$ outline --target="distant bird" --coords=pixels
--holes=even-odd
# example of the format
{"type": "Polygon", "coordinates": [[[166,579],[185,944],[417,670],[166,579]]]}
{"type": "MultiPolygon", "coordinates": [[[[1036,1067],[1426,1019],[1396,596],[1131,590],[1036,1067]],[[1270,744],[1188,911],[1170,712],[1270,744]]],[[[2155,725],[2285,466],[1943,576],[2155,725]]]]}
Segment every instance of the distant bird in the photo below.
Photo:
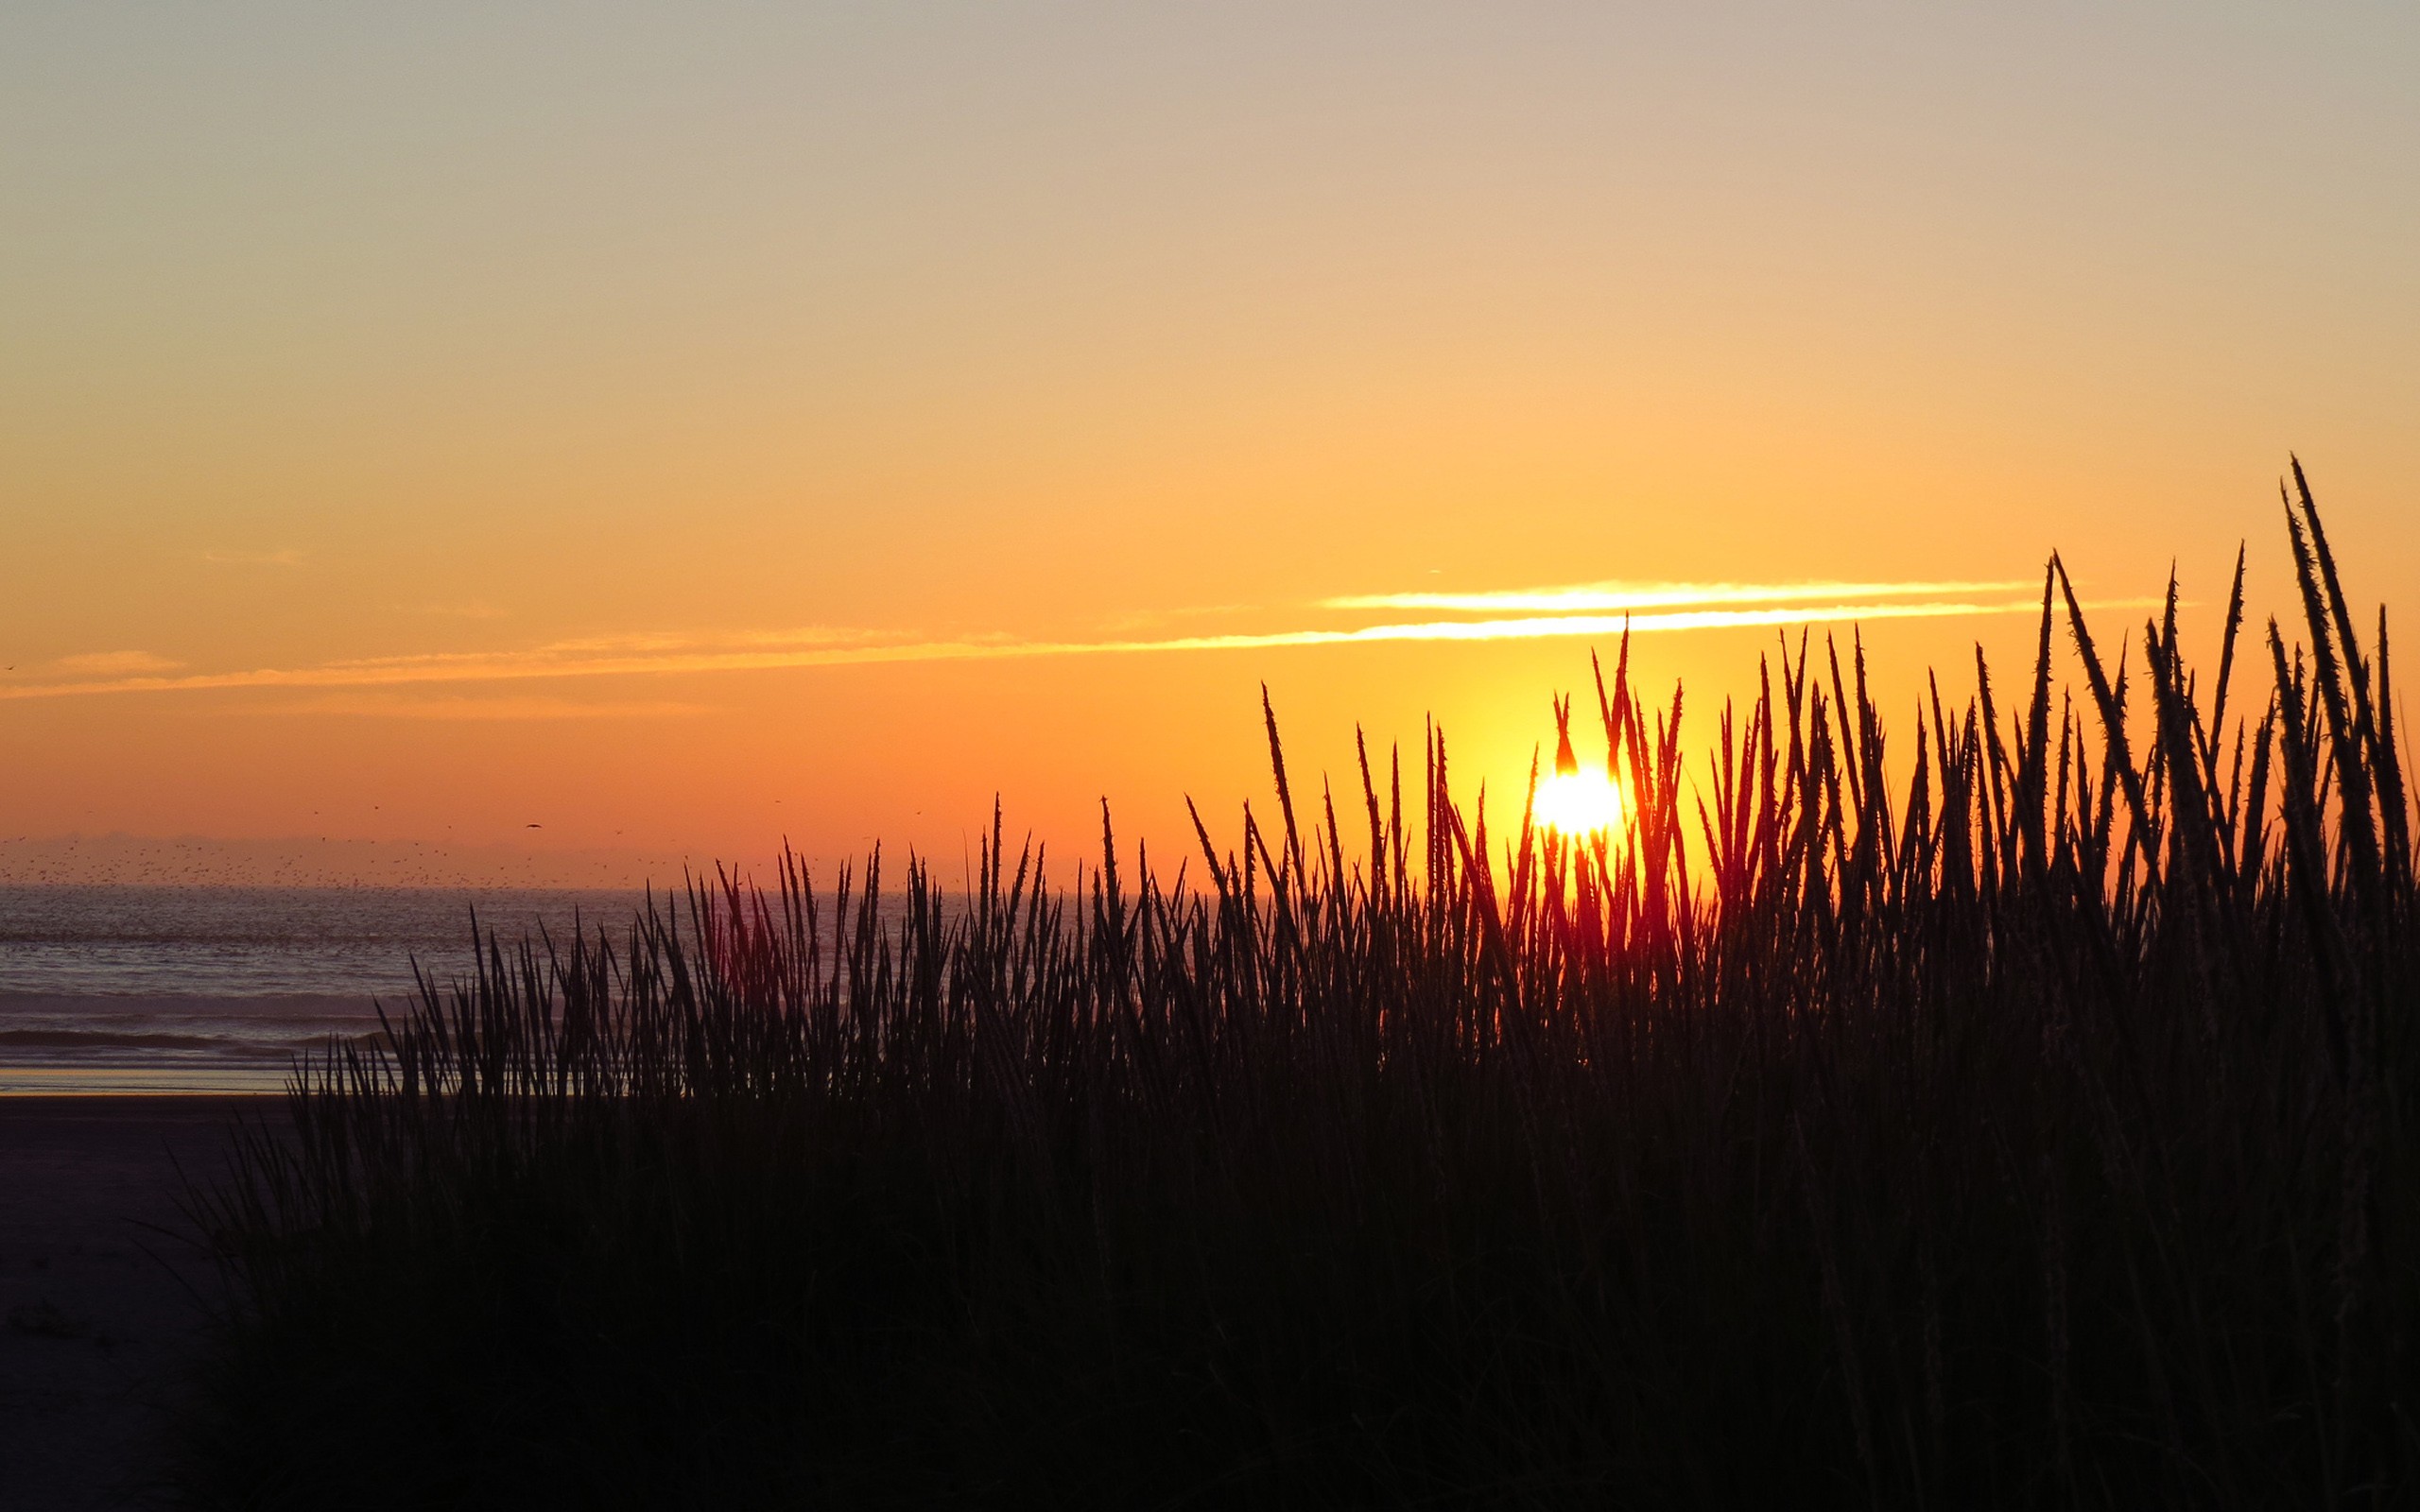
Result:
{"type": "Polygon", "coordinates": [[[525,827],[532,829],[543,828],[543,824],[533,822],[526,825],[525,827]]]}

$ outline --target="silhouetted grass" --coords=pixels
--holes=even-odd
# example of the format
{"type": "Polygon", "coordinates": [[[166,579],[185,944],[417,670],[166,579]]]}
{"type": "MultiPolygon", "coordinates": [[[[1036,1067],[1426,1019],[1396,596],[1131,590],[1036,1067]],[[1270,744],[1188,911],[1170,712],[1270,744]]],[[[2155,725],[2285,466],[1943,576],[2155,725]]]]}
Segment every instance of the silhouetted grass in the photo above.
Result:
{"type": "Polygon", "coordinates": [[[1860,657],[1785,649],[1754,705],[1723,710],[1694,797],[1684,776],[1681,698],[1649,707],[1619,659],[1597,703],[1633,818],[1607,845],[1488,834],[1449,801],[1442,735],[1412,771],[1361,769],[1357,810],[1300,812],[1270,720],[1280,808],[1163,876],[1113,843],[1063,890],[994,832],[970,889],[947,894],[917,861],[890,892],[878,857],[822,895],[793,862],[768,893],[724,878],[648,911],[626,936],[489,947],[475,979],[426,986],[384,1054],[338,1050],[297,1078],[290,1139],[254,1128],[207,1215],[241,1291],[191,1444],[189,1486],[207,1506],[2410,1506],[2420,1490],[2414,1321],[2420,1299],[2413,862],[2384,639],[2361,648],[2308,491],[2288,505],[2308,641],[2238,657],[2242,565],[2206,696],[2184,661],[2170,607],[2131,647],[2097,642],[2053,558],[2033,679],[2005,715],[1985,673],[1963,709],[1928,698],[1894,783],[1860,657]],[[2052,678],[2063,627],[2085,672],[2080,705],[2052,678]],[[2230,687],[2256,657],[2273,675],[2265,696],[2230,687]]]}

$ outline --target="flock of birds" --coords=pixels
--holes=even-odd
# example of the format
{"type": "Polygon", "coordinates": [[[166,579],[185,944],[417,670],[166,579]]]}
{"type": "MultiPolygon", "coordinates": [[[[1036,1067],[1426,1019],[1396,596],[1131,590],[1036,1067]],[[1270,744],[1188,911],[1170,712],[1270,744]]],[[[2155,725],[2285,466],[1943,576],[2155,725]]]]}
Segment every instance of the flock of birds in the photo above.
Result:
{"type": "MultiPolygon", "coordinates": [[[[415,840],[237,842],[196,838],[155,839],[112,834],[36,840],[26,834],[0,839],[0,885],[36,885],[303,886],[551,886],[615,885],[631,873],[631,857],[514,853],[415,840]]],[[[656,858],[642,858],[648,870],[661,868],[656,858]]]]}

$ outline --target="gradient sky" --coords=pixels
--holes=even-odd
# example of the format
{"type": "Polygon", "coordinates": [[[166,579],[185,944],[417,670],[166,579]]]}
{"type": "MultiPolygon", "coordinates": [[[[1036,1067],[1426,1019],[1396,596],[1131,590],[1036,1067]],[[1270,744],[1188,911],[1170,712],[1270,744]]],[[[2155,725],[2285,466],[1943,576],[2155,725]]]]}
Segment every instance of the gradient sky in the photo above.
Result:
{"type": "Polygon", "coordinates": [[[169,836],[225,841],[216,874],[389,877],[626,881],[696,858],[846,853],[878,834],[956,862],[997,791],[1014,827],[1081,844],[1104,795],[1132,830],[1176,846],[1187,792],[1219,814],[1265,791],[1258,692],[1267,682],[1305,769],[1346,772],[1355,721],[1416,753],[1425,712],[1443,719],[1472,781],[1513,787],[1603,632],[1536,634],[1539,615],[1735,612],[1760,623],[1640,637],[1651,679],[1686,676],[1701,706],[1750,679],[1777,617],[1858,610],[1889,699],[1908,701],[1927,662],[1962,671],[1979,638],[2014,673],[2031,623],[2001,611],[2057,547],[2118,631],[2177,563],[2205,627],[2248,536],[2256,609],[2288,605],[2275,487],[2290,448],[2306,458],[2358,599],[2420,605],[2420,16],[2396,6],[940,6],[423,4],[83,4],[0,9],[0,878],[69,873],[62,837],[113,835],[121,871],[169,836]],[[1479,621],[1523,632],[1344,633],[1479,621]]]}

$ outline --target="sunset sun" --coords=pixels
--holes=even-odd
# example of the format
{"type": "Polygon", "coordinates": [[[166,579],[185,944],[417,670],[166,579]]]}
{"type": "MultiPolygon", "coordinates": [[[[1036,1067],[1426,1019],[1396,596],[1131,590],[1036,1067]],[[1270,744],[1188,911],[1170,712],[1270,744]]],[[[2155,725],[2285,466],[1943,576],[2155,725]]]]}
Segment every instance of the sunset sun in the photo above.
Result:
{"type": "Polygon", "coordinates": [[[1549,776],[1541,782],[1534,803],[1537,821],[1546,828],[1566,835],[1598,834],[1619,826],[1625,810],[1621,788],[1601,770],[1587,769],[1549,776]]]}
{"type": "Polygon", "coordinates": [[[1547,830],[1568,836],[1601,835],[1620,825],[1625,808],[1622,789],[1606,769],[1582,767],[1570,738],[1570,698],[1558,696],[1552,704],[1557,729],[1557,747],[1553,772],[1537,784],[1531,810],[1538,823],[1547,830]]]}

